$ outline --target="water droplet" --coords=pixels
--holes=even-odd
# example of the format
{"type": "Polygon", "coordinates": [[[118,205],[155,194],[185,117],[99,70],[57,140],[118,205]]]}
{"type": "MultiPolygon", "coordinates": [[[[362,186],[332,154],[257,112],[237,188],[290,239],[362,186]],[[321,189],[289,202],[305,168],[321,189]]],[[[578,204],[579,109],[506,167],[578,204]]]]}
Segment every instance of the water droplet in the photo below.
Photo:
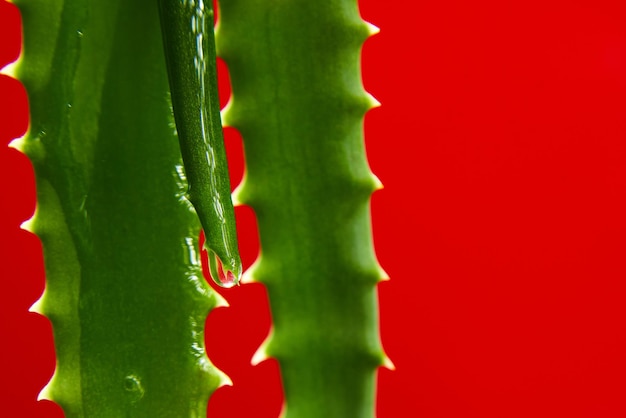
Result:
{"type": "Polygon", "coordinates": [[[209,267],[209,271],[211,276],[215,283],[222,287],[226,288],[230,288],[234,286],[239,284],[241,274],[234,274],[231,270],[227,269],[225,270],[222,262],[215,252],[209,250],[208,253],[209,267]]]}
{"type": "Polygon", "coordinates": [[[200,264],[199,258],[196,251],[196,246],[195,248],[196,243],[194,239],[186,236],[185,241],[185,245],[188,264],[192,266],[199,266],[200,264]]]}
{"type": "Polygon", "coordinates": [[[183,166],[179,164],[178,163],[175,167],[176,172],[178,177],[181,182],[186,182],[187,180],[186,174],[183,166]]]}
{"type": "Polygon", "coordinates": [[[81,30],[77,30],[77,36],[80,38],[84,37],[83,36],[83,32],[81,30]]]}
{"type": "Polygon", "coordinates": [[[124,378],[124,389],[130,397],[132,402],[136,402],[141,399],[144,395],[144,389],[138,376],[134,374],[130,374],[124,378]]]}

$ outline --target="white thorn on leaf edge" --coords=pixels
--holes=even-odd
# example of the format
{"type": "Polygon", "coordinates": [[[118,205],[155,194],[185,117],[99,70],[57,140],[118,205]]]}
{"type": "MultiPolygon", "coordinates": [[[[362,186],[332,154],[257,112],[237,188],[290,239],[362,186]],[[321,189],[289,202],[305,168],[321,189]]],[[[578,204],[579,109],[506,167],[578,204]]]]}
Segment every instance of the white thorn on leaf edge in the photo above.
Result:
{"type": "Polygon", "coordinates": [[[366,91],[370,105],[370,109],[381,107],[381,104],[371,93],[367,92],[366,91]]]}
{"type": "Polygon", "coordinates": [[[35,301],[30,307],[28,310],[30,312],[37,313],[43,315],[42,311],[42,307],[43,301],[42,303],[43,297],[43,295],[35,301]]]}
{"type": "Polygon", "coordinates": [[[33,216],[20,224],[20,229],[30,232],[34,231],[33,230],[33,228],[34,216],[33,216]]]}
{"type": "Polygon", "coordinates": [[[370,36],[377,34],[380,32],[380,29],[376,26],[368,22],[366,22],[370,36]]]}
{"type": "Polygon", "coordinates": [[[270,357],[267,353],[267,348],[272,337],[273,333],[273,328],[271,328],[268,333],[268,334],[255,353],[252,357],[250,363],[252,366],[256,366],[262,362],[270,358],[270,357]]]}
{"type": "Polygon", "coordinates": [[[47,384],[42,388],[37,397],[37,401],[48,400],[53,400],[51,395],[51,391],[50,387],[51,387],[54,381],[57,374],[56,369],[53,375],[47,384]]]}
{"type": "Polygon", "coordinates": [[[389,370],[394,371],[397,369],[391,360],[386,354],[383,359],[382,366],[383,367],[389,370]]]}
{"type": "Polygon", "coordinates": [[[2,68],[0,68],[0,74],[3,74],[15,79],[17,79],[16,73],[16,69],[19,59],[15,61],[12,61],[14,62],[8,64],[2,68]]]}

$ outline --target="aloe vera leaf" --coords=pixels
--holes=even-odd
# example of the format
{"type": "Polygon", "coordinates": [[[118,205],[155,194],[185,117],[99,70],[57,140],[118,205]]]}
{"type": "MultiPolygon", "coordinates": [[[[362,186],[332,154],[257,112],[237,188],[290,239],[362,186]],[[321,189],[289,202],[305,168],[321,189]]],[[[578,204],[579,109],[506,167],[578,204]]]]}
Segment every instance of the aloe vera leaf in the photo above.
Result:
{"type": "Polygon", "coordinates": [[[194,213],[182,202],[186,184],[175,174],[181,158],[172,122],[157,3],[148,0],[128,2],[116,1],[96,2],[72,0],[31,0],[17,2],[24,20],[24,49],[16,73],[28,91],[31,115],[29,131],[18,145],[33,161],[37,185],[37,209],[29,227],[43,242],[46,273],[46,290],[35,308],[52,321],[58,363],[55,374],[41,396],[59,403],[68,417],[205,417],[208,395],[226,379],[211,365],[204,351],[204,321],[209,310],[221,301],[202,278],[196,239],[200,229],[194,213]]]}
{"type": "Polygon", "coordinates": [[[246,176],[236,195],[238,201],[252,206],[258,218],[262,254],[249,273],[251,279],[265,284],[269,296],[274,328],[260,353],[277,359],[280,365],[286,401],[284,416],[289,418],[328,417],[373,417],[374,411],[376,369],[386,361],[379,339],[376,286],[384,275],[376,260],[372,243],[369,206],[371,193],[380,186],[367,164],[363,138],[363,116],[376,102],[363,90],[360,74],[360,49],[365,39],[373,33],[373,28],[360,19],[356,0],[266,2],[262,0],[224,0],[220,5],[220,19],[217,31],[218,53],[226,62],[230,72],[233,95],[224,117],[224,123],[238,129],[243,136],[247,169],[246,176]]]}
{"type": "Polygon", "coordinates": [[[217,82],[216,56],[214,34],[214,15],[212,1],[159,0],[159,4],[174,115],[189,187],[187,197],[194,207],[202,223],[205,235],[205,246],[208,250],[211,276],[217,284],[228,288],[238,284],[242,273],[242,267],[238,249],[234,212],[222,130],[217,82]]]}

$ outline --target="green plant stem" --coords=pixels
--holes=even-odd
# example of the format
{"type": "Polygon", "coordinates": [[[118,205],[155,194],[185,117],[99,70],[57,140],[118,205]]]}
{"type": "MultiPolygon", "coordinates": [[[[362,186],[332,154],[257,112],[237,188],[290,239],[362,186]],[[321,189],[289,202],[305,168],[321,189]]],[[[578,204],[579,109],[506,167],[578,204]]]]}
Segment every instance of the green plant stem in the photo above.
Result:
{"type": "Polygon", "coordinates": [[[266,285],[271,303],[273,331],[265,346],[265,354],[279,360],[286,399],[286,418],[341,417],[374,417],[375,371],[386,360],[379,341],[376,287],[382,275],[374,254],[371,236],[369,205],[371,193],[380,185],[368,167],[363,142],[363,115],[375,102],[363,89],[360,76],[360,48],[372,30],[360,17],[355,0],[329,0],[321,3],[302,0],[275,3],[262,0],[226,0],[220,4],[220,20],[217,33],[218,53],[228,63],[234,95],[225,116],[225,124],[236,127],[244,138],[247,172],[243,185],[237,192],[237,200],[253,207],[257,215],[261,240],[261,254],[251,273],[251,278],[266,285]]]}
{"type": "Polygon", "coordinates": [[[197,212],[205,233],[205,245],[209,253],[211,277],[221,286],[230,287],[237,284],[242,274],[242,268],[238,250],[235,222],[220,113],[220,108],[217,84],[216,57],[214,33],[214,17],[212,1],[187,2],[178,0],[159,0],[159,4],[174,115],[189,187],[187,197],[197,212]]]}
{"type": "Polygon", "coordinates": [[[208,311],[220,302],[202,278],[197,251],[198,224],[194,214],[180,201],[187,185],[175,174],[181,157],[171,120],[167,79],[157,4],[148,0],[131,1],[33,0],[18,2],[24,21],[24,52],[16,73],[28,91],[31,108],[31,122],[28,134],[18,146],[31,157],[36,173],[38,205],[30,227],[43,242],[47,281],[46,290],[36,309],[48,317],[53,325],[58,364],[55,375],[42,395],[62,405],[67,417],[144,417],[148,418],[204,417],[209,394],[223,381],[223,375],[210,364],[204,352],[204,323],[208,311]]]}

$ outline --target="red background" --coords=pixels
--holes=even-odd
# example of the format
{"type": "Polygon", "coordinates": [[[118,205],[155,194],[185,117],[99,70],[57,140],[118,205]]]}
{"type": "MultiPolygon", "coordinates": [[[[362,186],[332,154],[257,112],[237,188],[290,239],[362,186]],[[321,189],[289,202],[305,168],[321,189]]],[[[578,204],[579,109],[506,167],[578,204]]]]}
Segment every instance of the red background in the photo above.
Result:
{"type": "MultiPolygon", "coordinates": [[[[626,10],[620,1],[577,1],[413,0],[389,1],[361,0],[362,16],[382,29],[363,46],[363,84],[384,105],[367,113],[365,126],[370,166],[386,186],[372,197],[373,228],[378,258],[392,280],[379,285],[382,341],[397,370],[380,370],[377,412],[380,418],[411,417],[429,418],[626,417],[626,331],[625,327],[626,225],[626,10]]],[[[37,239],[17,227],[32,214],[35,205],[33,171],[26,157],[4,145],[24,132],[27,124],[27,104],[24,89],[8,76],[0,76],[0,195],[2,200],[0,270],[1,369],[0,416],[61,418],[60,409],[50,402],[36,402],[36,395],[54,371],[54,357],[50,326],[46,319],[26,311],[42,292],[44,284],[40,245],[37,239]]],[[[251,368],[248,361],[270,327],[267,303],[262,285],[246,285],[223,293],[232,307],[212,312],[207,322],[221,337],[208,339],[210,357],[236,384],[219,390],[208,405],[211,417],[277,417],[281,402],[278,369],[272,360],[251,368]]],[[[19,49],[19,17],[14,7],[0,1],[0,66],[16,59],[19,49]]],[[[248,208],[238,208],[244,264],[249,265],[257,253],[254,216],[248,208]]],[[[241,147],[235,132],[230,131],[227,140],[235,181],[241,176],[241,147]]],[[[222,85],[227,85],[226,71],[221,65],[222,85]]]]}

